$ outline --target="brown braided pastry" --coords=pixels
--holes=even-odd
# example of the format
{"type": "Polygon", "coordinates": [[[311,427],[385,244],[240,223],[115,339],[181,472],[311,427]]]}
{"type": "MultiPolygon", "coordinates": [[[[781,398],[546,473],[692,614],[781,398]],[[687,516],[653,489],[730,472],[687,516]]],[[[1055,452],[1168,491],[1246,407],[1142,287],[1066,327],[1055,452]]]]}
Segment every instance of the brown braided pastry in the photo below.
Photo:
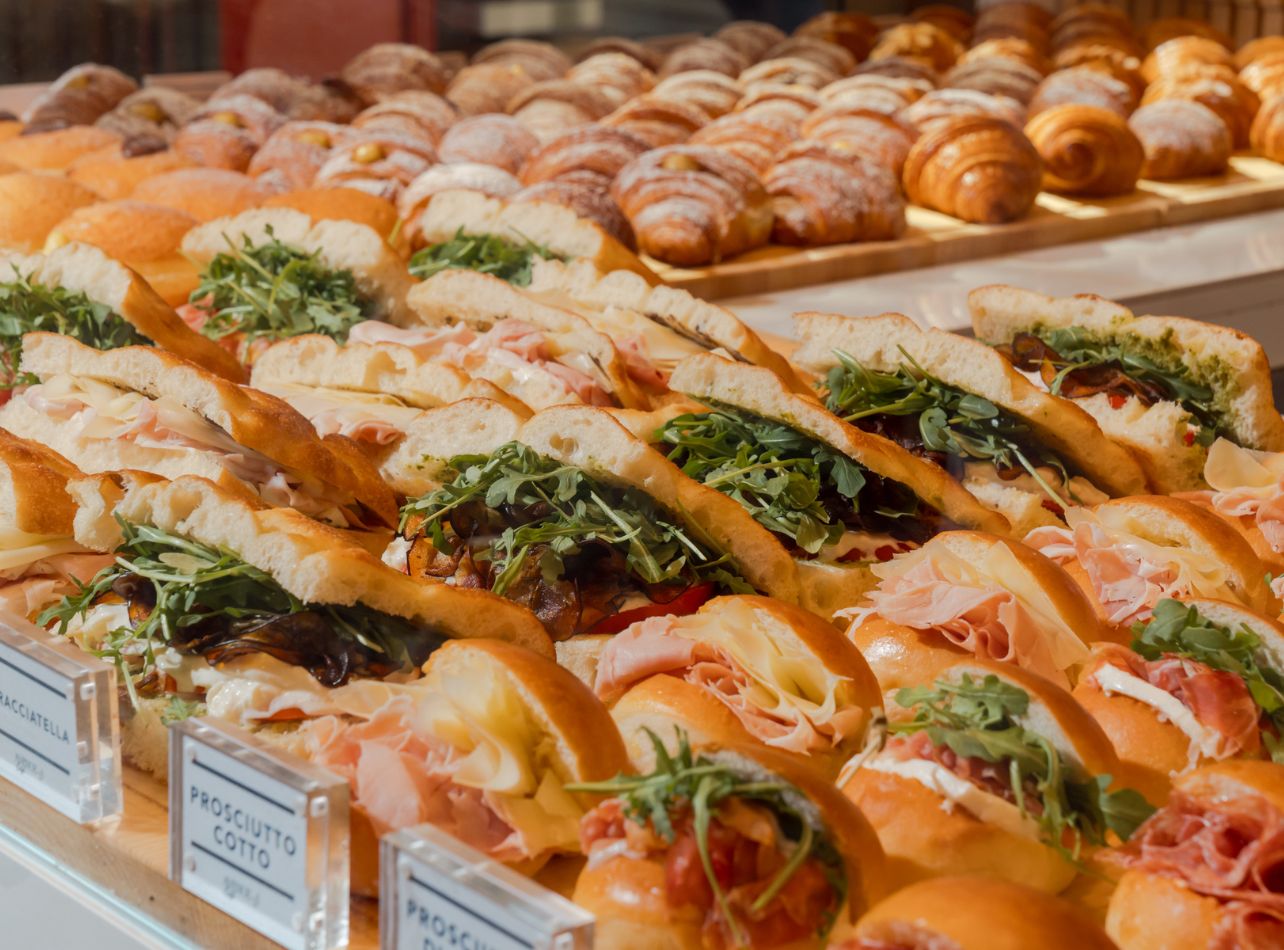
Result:
{"type": "Polygon", "coordinates": [[[90,125],[114,108],[125,98],[138,90],[137,82],[113,67],[90,63],[86,63],[74,67],[62,74],[25,109],[22,116],[25,125],[21,134],[28,135],[57,130],[77,125],[90,125]]]}
{"type": "Polygon", "coordinates": [[[695,266],[718,261],[764,244],[771,234],[772,214],[768,198],[753,168],[735,156],[708,146],[673,146],[650,151],[634,160],[621,171],[612,186],[612,194],[634,228],[640,249],[658,260],[681,266],[695,266]]]}
{"type": "Polygon", "coordinates": [[[466,67],[453,77],[444,96],[464,115],[480,115],[488,113],[502,112],[509,101],[522,90],[536,81],[522,65],[509,63],[483,63],[466,67]]]}
{"type": "Polygon", "coordinates": [[[852,54],[856,62],[864,60],[872,49],[878,35],[878,27],[870,17],[859,13],[826,11],[812,17],[795,29],[795,36],[816,38],[841,46],[852,54]]]}
{"type": "Polygon", "coordinates": [[[740,82],[747,87],[752,84],[766,82],[805,85],[817,90],[840,78],[840,74],[813,60],[795,56],[765,59],[743,71],[739,76],[740,82]]]}
{"type": "Polygon", "coordinates": [[[737,103],[733,111],[739,112],[766,103],[783,101],[798,105],[807,112],[816,109],[820,104],[819,94],[810,87],[797,84],[789,84],[770,82],[749,84],[744,95],[737,103]]]}
{"type": "Polygon", "coordinates": [[[459,113],[452,103],[438,94],[420,90],[410,90],[390,95],[364,110],[351,121],[355,128],[399,131],[413,136],[426,138],[435,143],[439,142],[447,131],[459,118],[459,113]]]}
{"type": "Polygon", "coordinates": [[[963,47],[953,36],[931,23],[908,23],[895,26],[883,33],[870,54],[870,60],[879,60],[894,56],[919,60],[939,73],[948,70],[963,53],[963,47]]]}
{"type": "Polygon", "coordinates": [[[1284,163],[1284,92],[1280,92],[1264,102],[1258,112],[1251,129],[1250,141],[1254,150],[1261,155],[1276,162],[1284,163]]]}
{"type": "Polygon", "coordinates": [[[856,68],[853,75],[878,75],[894,78],[908,79],[928,83],[934,88],[940,85],[939,76],[936,70],[922,61],[901,56],[890,56],[884,59],[868,60],[856,68]]]}
{"type": "Polygon", "coordinates": [[[819,143],[796,143],[768,171],[762,182],[770,197],[773,216],[772,241],[787,245],[816,246],[874,240],[889,240],[899,236],[905,230],[905,205],[897,177],[883,167],[861,156],[836,152],[819,143]]]}
{"type": "Polygon", "coordinates": [[[840,77],[849,74],[857,64],[857,58],[843,46],[817,37],[801,35],[795,35],[777,44],[767,51],[763,59],[783,59],[798,58],[810,60],[840,77]]]}
{"type": "Polygon", "coordinates": [[[1187,36],[1201,37],[1211,39],[1229,49],[1233,49],[1233,42],[1225,33],[1203,20],[1178,17],[1169,17],[1153,21],[1145,30],[1144,39],[1148,49],[1154,49],[1171,39],[1187,36]]]}
{"type": "Polygon", "coordinates": [[[1018,130],[1025,124],[1026,110],[1021,103],[1013,99],[965,89],[938,89],[927,94],[897,114],[897,118],[904,124],[923,133],[941,123],[960,116],[975,115],[989,116],[1009,123],[1018,130]]]}
{"type": "Polygon", "coordinates": [[[738,79],[707,70],[693,70],[672,76],[658,83],[653,91],[658,98],[686,103],[698,107],[710,118],[716,118],[732,111],[743,94],[744,88],[738,79]]]}
{"type": "Polygon", "coordinates": [[[526,187],[511,197],[511,202],[549,202],[570,208],[579,217],[592,221],[630,250],[637,251],[637,240],[632,227],[610,192],[611,180],[591,172],[581,171],[526,187]]]}
{"type": "Polygon", "coordinates": [[[974,223],[1002,223],[1026,216],[1033,206],[1041,187],[1042,165],[1037,151],[1021,131],[1004,121],[984,116],[963,116],[937,125],[916,142],[905,163],[903,181],[909,200],[913,203],[974,223]]]}
{"type": "Polygon", "coordinates": [[[200,107],[200,103],[184,93],[159,86],[150,86],[129,95],[95,122],[96,126],[120,134],[128,150],[132,139],[141,138],[159,139],[166,143],[172,140],[182,125],[189,121],[200,107]]]}
{"type": "Polygon", "coordinates": [[[1087,67],[1077,67],[1053,73],[1044,80],[1036,90],[1028,105],[1029,115],[1033,116],[1046,109],[1060,104],[1075,104],[1092,105],[1109,109],[1126,118],[1137,105],[1137,95],[1129,84],[1110,75],[1087,67]]]}
{"type": "Polygon", "coordinates": [[[610,98],[613,108],[636,96],[652,89],[655,84],[655,75],[639,62],[623,53],[613,52],[602,52],[577,63],[568,74],[567,78],[575,83],[592,87],[610,98]]]}
{"type": "Polygon", "coordinates": [[[964,52],[958,61],[959,65],[994,59],[1013,60],[1022,63],[1044,76],[1052,71],[1052,65],[1044,54],[1027,40],[1011,37],[986,40],[976,45],[964,52]]]}
{"type": "Polygon", "coordinates": [[[713,37],[738,51],[750,63],[755,62],[762,58],[771,47],[786,39],[786,35],[777,27],[769,23],[754,21],[731,21],[714,33],[713,37]]]}
{"type": "Polygon", "coordinates": [[[310,188],[317,173],[335,147],[344,143],[353,133],[349,127],[335,123],[312,121],[290,121],[272,133],[250,160],[246,172],[266,186],[280,192],[310,188]]]}
{"type": "Polygon", "coordinates": [[[539,145],[538,138],[513,117],[497,114],[488,114],[463,119],[448,130],[438,145],[437,152],[439,160],[446,163],[476,163],[493,165],[515,176],[523,166],[529,156],[539,145]]]}
{"type": "Polygon", "coordinates": [[[947,32],[962,43],[966,43],[970,37],[976,19],[968,12],[958,7],[946,4],[929,4],[912,10],[911,16],[915,21],[929,23],[947,32]]]}
{"type": "Polygon", "coordinates": [[[1141,106],[1129,119],[1129,126],[1142,144],[1145,156],[1141,177],[1154,180],[1178,179],[1220,174],[1227,169],[1233,146],[1231,135],[1225,124],[1215,112],[1198,102],[1179,99],[1172,99],[1141,106]]]}
{"type": "Polygon", "coordinates": [[[803,125],[801,131],[807,139],[817,141],[842,154],[857,154],[869,158],[882,167],[892,170],[899,179],[906,158],[917,136],[916,131],[910,129],[893,117],[874,110],[860,111],[854,110],[846,114],[825,116],[815,112],[803,125]]]}
{"type": "Polygon", "coordinates": [[[610,36],[595,39],[582,48],[576,60],[577,64],[603,54],[619,54],[631,58],[647,71],[654,73],[662,64],[663,57],[654,50],[639,42],[624,37],[610,36]]]}
{"type": "Polygon", "coordinates": [[[689,70],[708,70],[734,77],[739,75],[749,64],[749,60],[739,52],[720,40],[708,38],[699,40],[676,49],[667,56],[658,75],[663,78],[689,70]]]}
{"type": "Polygon", "coordinates": [[[1024,104],[1029,102],[1044,76],[1040,72],[1020,61],[1007,59],[994,58],[987,60],[979,60],[957,65],[943,77],[944,85],[949,88],[966,89],[1009,98],[1024,104]]]}
{"type": "Polygon", "coordinates": [[[1264,54],[1243,68],[1238,76],[1242,83],[1261,97],[1268,97],[1275,90],[1284,88],[1284,51],[1276,53],[1264,54]]]}
{"type": "Polygon", "coordinates": [[[689,140],[690,144],[712,146],[735,155],[750,165],[760,174],[773,164],[779,153],[798,136],[798,122],[771,118],[757,118],[745,113],[733,113],[713,121],[698,131],[689,140]]]}
{"type": "Polygon", "coordinates": [[[1258,96],[1235,77],[1203,75],[1196,73],[1180,73],[1161,78],[1147,87],[1142,103],[1147,104],[1168,99],[1184,99],[1199,102],[1216,112],[1230,130],[1234,147],[1248,147],[1250,128],[1260,104],[1258,96]]]}
{"type": "Polygon", "coordinates": [[[684,142],[708,121],[707,115],[696,106],[665,98],[657,91],[633,99],[601,120],[602,125],[624,129],[642,139],[653,149],[684,142]]]}
{"type": "Polygon", "coordinates": [[[318,171],[314,181],[317,186],[343,186],[353,188],[394,201],[403,188],[436,162],[436,154],[429,140],[394,131],[362,129],[355,132],[353,138],[334,150],[318,171]]]}
{"type": "Polygon", "coordinates": [[[538,81],[561,78],[568,72],[572,65],[568,57],[556,47],[546,42],[522,39],[506,39],[488,45],[479,50],[471,59],[472,64],[492,64],[521,67],[533,80],[538,81]]]}
{"type": "Polygon", "coordinates": [[[516,95],[508,104],[507,111],[542,142],[550,141],[568,129],[592,123],[610,113],[617,106],[612,98],[594,87],[563,79],[540,82],[532,85],[516,95]]]}
{"type": "Polygon", "coordinates": [[[1229,50],[1217,42],[1204,37],[1192,36],[1182,36],[1167,41],[1152,50],[1142,63],[1141,75],[1148,82],[1153,82],[1161,76],[1175,73],[1191,65],[1212,65],[1232,67],[1233,57],[1229,50]]]}
{"type": "Polygon", "coordinates": [[[1043,111],[1026,125],[1025,133],[1038,151],[1044,166],[1043,188],[1053,192],[1094,197],[1104,197],[1125,194],[1134,190],[1145,158],[1142,143],[1118,114],[1098,107],[1073,104],[1066,104],[1043,111]]]}
{"type": "Polygon", "coordinates": [[[448,71],[436,56],[417,46],[399,43],[381,43],[370,47],[353,57],[342,69],[340,77],[365,104],[372,104],[387,95],[411,89],[440,93],[447,87],[448,71]]]}
{"type": "Polygon", "coordinates": [[[1284,35],[1271,35],[1252,40],[1244,44],[1234,55],[1234,65],[1237,70],[1242,70],[1257,60],[1263,57],[1279,53],[1284,53],[1284,35]]]}
{"type": "Polygon", "coordinates": [[[181,157],[194,164],[237,171],[244,171],[257,150],[277,128],[284,124],[286,118],[260,99],[243,94],[209,101],[175,136],[172,147],[181,157]]]}
{"type": "Polygon", "coordinates": [[[624,129],[593,125],[571,131],[540,147],[528,155],[520,175],[523,185],[531,185],[580,172],[591,172],[601,176],[608,181],[612,180],[625,165],[648,149],[647,143],[624,129]]]}

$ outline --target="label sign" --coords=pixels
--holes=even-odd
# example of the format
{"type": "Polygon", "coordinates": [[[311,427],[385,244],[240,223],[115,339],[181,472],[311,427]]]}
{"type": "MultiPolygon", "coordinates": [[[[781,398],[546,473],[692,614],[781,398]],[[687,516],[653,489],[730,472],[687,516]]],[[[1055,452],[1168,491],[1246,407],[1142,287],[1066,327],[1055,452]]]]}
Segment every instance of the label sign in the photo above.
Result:
{"type": "Polygon", "coordinates": [[[115,668],[65,642],[57,641],[22,617],[0,613],[0,774],[70,817],[80,822],[91,822],[119,812],[121,805],[115,668]]]}
{"type": "Polygon", "coordinates": [[[431,826],[426,825],[385,836],[381,843],[381,949],[386,950],[538,950],[591,948],[595,919],[581,908],[431,826]]]}
{"type": "Polygon", "coordinates": [[[256,745],[248,734],[210,720],[196,719],[174,724],[170,741],[170,810],[171,876],[188,890],[290,950],[321,950],[346,945],[348,925],[348,786],[344,781],[305,762],[256,745]]]}

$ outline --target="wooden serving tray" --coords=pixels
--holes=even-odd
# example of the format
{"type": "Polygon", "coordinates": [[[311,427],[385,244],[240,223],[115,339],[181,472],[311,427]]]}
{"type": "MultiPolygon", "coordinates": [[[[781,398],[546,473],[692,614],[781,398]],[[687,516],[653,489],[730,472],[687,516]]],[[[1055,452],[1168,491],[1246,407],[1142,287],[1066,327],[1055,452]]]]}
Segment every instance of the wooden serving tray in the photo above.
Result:
{"type": "Polygon", "coordinates": [[[1041,193],[1030,216],[1004,225],[975,225],[913,205],[907,210],[907,233],[897,240],[801,249],[772,245],[719,264],[698,268],[675,268],[647,258],[647,262],[666,282],[710,299],[770,292],[808,285],[957,262],[1195,222],[1284,207],[1284,165],[1250,154],[1232,156],[1231,169],[1223,176],[1177,182],[1142,181],[1134,193],[1111,199],[1091,200],[1041,193]]]}

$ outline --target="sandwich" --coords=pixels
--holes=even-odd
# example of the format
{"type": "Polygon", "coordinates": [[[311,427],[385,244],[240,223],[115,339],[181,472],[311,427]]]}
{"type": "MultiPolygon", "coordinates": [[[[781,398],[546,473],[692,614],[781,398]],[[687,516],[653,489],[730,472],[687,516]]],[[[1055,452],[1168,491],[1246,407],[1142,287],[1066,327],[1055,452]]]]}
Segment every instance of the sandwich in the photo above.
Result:
{"type": "Polygon", "coordinates": [[[39,443],[19,438],[0,428],[0,610],[27,619],[34,618],[42,609],[91,580],[98,571],[112,562],[112,557],[86,548],[75,540],[73,525],[77,508],[67,489],[67,482],[83,475],[61,456],[39,443]]]}
{"type": "Polygon", "coordinates": [[[1280,848],[1284,840],[1284,766],[1266,762],[1232,761],[1209,764],[1177,779],[1171,801],[1140,827],[1128,846],[1113,856],[1125,870],[1110,902],[1105,929],[1121,950],[1204,950],[1211,947],[1236,947],[1245,950],[1265,950],[1280,946],[1284,935],[1284,885],[1278,873],[1280,848]]]}
{"type": "Polygon", "coordinates": [[[404,228],[413,248],[417,249],[409,264],[416,276],[426,277],[443,269],[466,268],[494,274],[519,285],[529,282],[531,265],[535,259],[586,260],[600,271],[631,270],[651,282],[658,282],[653,272],[631,251],[594,222],[581,218],[570,208],[551,202],[509,202],[474,191],[454,190],[437,194],[418,215],[407,219],[404,228]]]}
{"type": "Polygon", "coordinates": [[[1271,585],[1276,595],[1284,595],[1284,456],[1284,452],[1263,452],[1244,448],[1220,437],[1209,447],[1203,475],[1209,490],[1182,493],[1179,497],[1212,511],[1232,526],[1246,539],[1272,576],[1271,585]]]}
{"type": "Polygon", "coordinates": [[[1040,525],[1059,525],[1068,508],[1144,491],[1144,476],[1128,451],[1104,438],[1094,419],[1081,409],[1034,386],[995,351],[978,342],[935,329],[921,330],[908,318],[897,313],[858,319],[829,314],[805,313],[794,317],[802,344],[793,359],[806,370],[825,375],[824,403],[833,413],[857,427],[888,438],[944,467],[986,506],[1005,514],[1017,537],[1040,525]]]}
{"type": "Polygon", "coordinates": [[[598,330],[580,314],[532,298],[496,276],[448,268],[412,287],[406,299],[411,317],[394,320],[406,330],[388,338],[412,346],[429,358],[449,360],[473,376],[490,380],[511,395],[536,408],[565,403],[649,409],[654,399],[668,390],[654,371],[641,374],[624,356],[610,336],[598,330]]]}
{"type": "Polygon", "coordinates": [[[611,796],[586,815],[581,824],[581,843],[589,862],[577,880],[572,899],[596,916],[595,945],[600,950],[658,947],[698,950],[705,947],[820,948],[850,929],[852,922],[884,892],[883,856],[867,821],[831,784],[788,757],[760,747],[725,745],[693,748],[682,736],[673,755],[657,737],[649,771],[571,787],[576,790],[611,796]]]}
{"type": "Polygon", "coordinates": [[[928,877],[973,873],[1024,884],[1048,893],[1059,893],[1073,881],[1088,850],[1124,841],[1153,810],[1137,792],[1116,786],[1119,762],[1104,732],[1064,689],[1012,665],[977,659],[956,662],[931,684],[901,690],[895,698],[898,710],[890,710],[887,743],[851,765],[839,784],[875,827],[889,862],[889,886],[894,889],[928,877]]]}
{"type": "Polygon", "coordinates": [[[852,939],[837,946],[839,950],[1027,950],[1036,947],[1046,950],[1118,950],[1102,928],[1069,902],[1017,883],[978,876],[954,876],[919,881],[884,898],[860,919],[852,939]]]}
{"type": "Polygon", "coordinates": [[[306,214],[314,220],[347,220],[370,227],[383,237],[390,245],[400,248],[398,223],[399,219],[394,205],[386,199],[355,189],[340,187],[296,189],[272,196],[263,202],[262,208],[288,208],[306,214]]]}
{"type": "Polygon", "coordinates": [[[551,657],[553,648],[539,623],[527,612],[487,593],[417,583],[392,570],[341,534],[288,509],[274,509],[221,489],[204,478],[185,476],[169,481],[143,473],[89,477],[67,483],[77,508],[74,538],[84,549],[111,554],[111,562],[81,586],[41,612],[36,622],[117,665],[132,717],[124,730],[123,749],[140,767],[163,774],[165,758],[163,725],[176,716],[204,713],[242,723],[288,721],[337,710],[335,688],[376,678],[409,679],[447,638],[487,637],[506,640],[551,657]]]}
{"type": "Polygon", "coordinates": [[[408,573],[461,586],[481,587],[531,607],[558,641],[581,633],[616,633],[649,616],[692,613],[717,593],[763,593],[792,604],[798,601],[797,571],[785,550],[734,501],[687,478],[662,455],[634,437],[607,412],[592,407],[560,406],[541,411],[512,430],[497,411],[489,446],[470,421],[471,411],[429,410],[421,434],[430,451],[411,463],[437,473],[441,487],[408,501],[401,509],[400,534],[383,554],[386,562],[408,573]]]}
{"type": "Polygon", "coordinates": [[[648,731],[669,738],[675,723],[698,743],[757,743],[805,757],[818,769],[834,777],[845,761],[862,749],[881,720],[879,687],[862,656],[833,626],[802,609],[762,597],[741,595],[715,598],[687,616],[664,615],[639,621],[616,635],[603,638],[591,680],[595,693],[608,704],[635,758],[650,749],[648,731]]]}
{"type": "Polygon", "coordinates": [[[191,330],[139,275],[91,245],[71,242],[47,254],[0,253],[0,390],[6,399],[16,386],[29,385],[34,379],[20,371],[24,334],[39,331],[56,334],[101,351],[123,347],[154,345],[225,379],[240,383],[245,377],[242,369],[230,355],[209,340],[191,330]]]}
{"type": "Polygon", "coordinates": [[[1122,762],[1132,771],[1135,785],[1157,804],[1167,800],[1173,777],[1208,762],[1234,758],[1269,758],[1284,763],[1284,625],[1229,601],[1192,598],[1184,601],[1161,599],[1148,622],[1136,624],[1131,648],[1109,643],[1098,644],[1074,691],[1075,698],[1097,720],[1111,740],[1122,762]]]}
{"type": "Polygon", "coordinates": [[[1068,527],[1046,527],[1033,530],[1024,542],[1064,566],[1093,601],[1100,617],[1126,639],[1132,623],[1148,620],[1157,601],[1166,597],[1199,597],[1230,601],[1271,616],[1280,615],[1281,603],[1266,582],[1267,571],[1246,540],[1220,518],[1189,502],[1165,496],[1139,496],[1111,501],[1094,507],[1070,509],[1066,514],[1068,527]]]}
{"type": "Polygon", "coordinates": [[[201,282],[192,293],[187,319],[205,335],[231,349],[243,363],[250,364],[262,349],[279,339],[317,332],[344,342],[355,325],[367,320],[407,319],[404,300],[410,281],[403,262],[372,228],[348,220],[316,219],[291,209],[277,208],[251,211],[207,223],[190,231],[183,240],[182,251],[196,262],[201,272],[201,282]]]}
{"type": "Polygon", "coordinates": [[[25,335],[19,372],[33,381],[0,408],[0,425],[15,434],[49,446],[87,473],[135,469],[166,477],[202,475],[232,491],[279,506],[291,507],[341,528],[375,529],[396,524],[396,500],[373,466],[352,442],[338,437],[321,438],[304,418],[274,396],[232,383],[171,354],[146,346],[125,346],[110,350],[95,350],[69,337],[43,332],[25,335]]]}
{"type": "Polygon", "coordinates": [[[954,531],[937,535],[920,548],[873,567],[878,583],[858,606],[838,612],[848,623],[847,634],[867,659],[885,694],[934,680],[947,667],[969,655],[1012,664],[1068,688],[1079,668],[1089,660],[1089,645],[1107,635],[1091,601],[1070,576],[1054,562],[1018,542],[978,532],[954,531]]]}
{"type": "Polygon", "coordinates": [[[785,545],[797,563],[806,607],[828,619],[836,610],[854,605],[875,581],[870,566],[917,547],[939,532],[962,526],[1007,534],[1006,519],[982,505],[939,467],[925,461],[891,441],[843,422],[810,398],[789,391],[783,381],[769,370],[701,354],[684,359],[671,376],[671,388],[700,402],[699,411],[675,415],[648,437],[688,476],[730,496],[785,545]]]}
{"type": "Polygon", "coordinates": [[[1094,417],[1108,437],[1131,451],[1143,468],[1152,491],[1163,494],[1204,488],[1203,470],[1209,445],[1220,436],[1248,449],[1284,451],[1284,422],[1274,404],[1269,362],[1259,343],[1233,329],[1176,317],[1136,316],[1123,306],[1089,294],[1060,299],[1001,285],[991,285],[971,291],[969,305],[977,338],[996,347],[1023,374],[1050,393],[1075,401],[1094,417]]]}

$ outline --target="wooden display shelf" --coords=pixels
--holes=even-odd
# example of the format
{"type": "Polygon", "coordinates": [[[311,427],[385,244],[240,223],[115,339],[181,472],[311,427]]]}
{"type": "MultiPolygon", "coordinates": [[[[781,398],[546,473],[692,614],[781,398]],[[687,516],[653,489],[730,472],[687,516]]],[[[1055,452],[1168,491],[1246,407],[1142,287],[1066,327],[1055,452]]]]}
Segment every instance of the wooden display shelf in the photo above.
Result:
{"type": "MultiPolygon", "coordinates": [[[[0,779],[0,823],[35,844],[63,867],[95,883],[118,899],[200,947],[234,947],[240,950],[267,950],[278,946],[168,879],[168,811],[165,785],[128,766],[124,770],[124,809],[122,817],[93,828],[75,823],[12,784],[0,779]]],[[[351,906],[351,949],[374,950],[379,946],[377,902],[354,897],[351,906]]]]}
{"type": "Polygon", "coordinates": [[[1089,200],[1042,193],[1029,217],[1003,225],[973,225],[914,205],[907,210],[907,232],[898,240],[801,249],[773,245],[744,254],[731,261],[699,268],[676,268],[648,259],[648,263],[669,283],[710,299],[770,292],[814,284],[939,265],[1083,241],[1112,237],[1166,226],[1187,224],[1284,206],[1284,165],[1249,154],[1233,156],[1230,171],[1223,176],[1177,182],[1142,181],[1134,193],[1113,199],[1089,200]]]}

